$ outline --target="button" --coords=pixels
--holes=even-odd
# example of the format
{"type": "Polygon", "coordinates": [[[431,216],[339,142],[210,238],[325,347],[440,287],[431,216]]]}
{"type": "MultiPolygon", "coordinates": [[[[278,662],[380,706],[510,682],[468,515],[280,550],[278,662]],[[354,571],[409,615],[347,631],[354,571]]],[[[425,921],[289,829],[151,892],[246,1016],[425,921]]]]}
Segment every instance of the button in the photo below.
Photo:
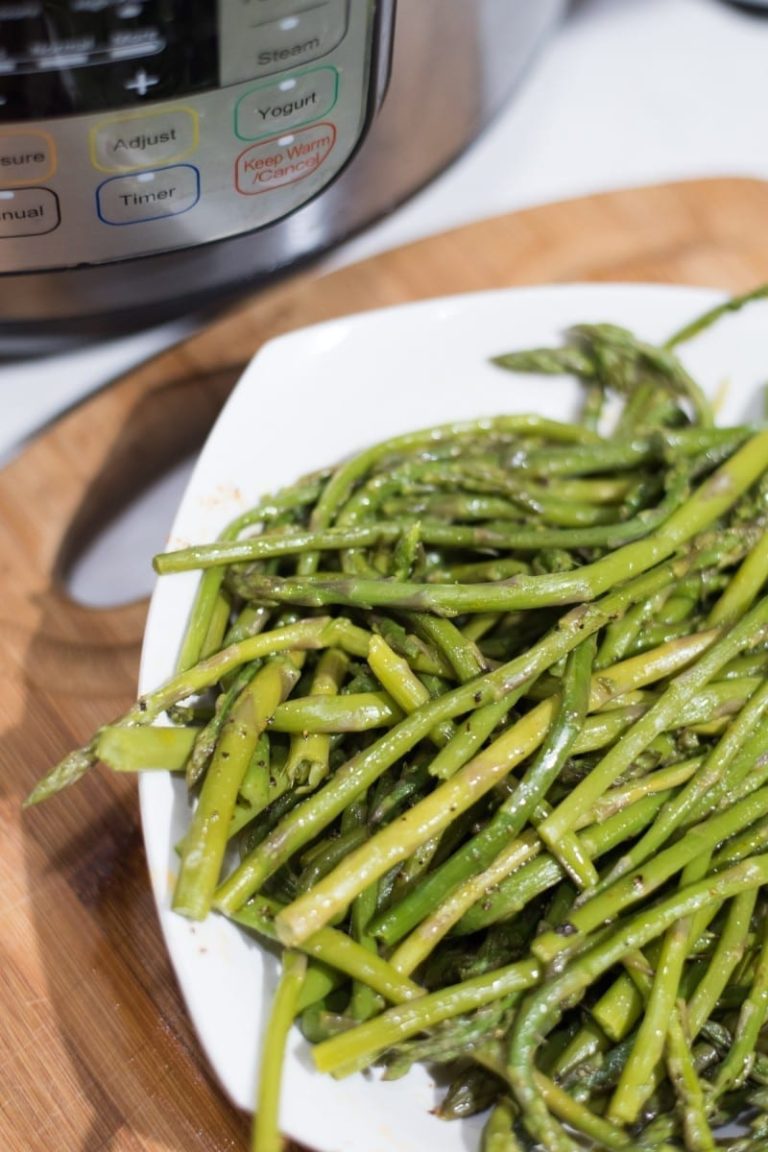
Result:
{"type": "Polygon", "coordinates": [[[256,25],[299,13],[317,6],[317,0],[251,0],[250,11],[250,23],[256,25]]]}
{"type": "Polygon", "coordinates": [[[339,75],[335,68],[325,66],[266,83],[248,91],[238,101],[235,111],[235,133],[240,139],[253,140],[272,135],[277,130],[293,129],[326,116],[333,108],[337,100],[339,75]]]}
{"type": "MultiPolygon", "coordinates": [[[[15,44],[11,33],[9,50],[6,37],[0,59],[22,74],[69,70],[120,61],[143,59],[163,52],[168,43],[161,30],[154,27],[104,29],[104,17],[97,17],[98,27],[68,35],[61,29],[57,31],[45,26],[27,29],[17,35],[15,44]]],[[[93,5],[97,4],[103,9],[108,6],[109,0],[90,0],[93,5]]],[[[46,17],[44,22],[55,21],[56,17],[46,17]]]]}
{"type": "Polygon", "coordinates": [[[172,107],[145,114],[140,113],[111,118],[96,125],[91,129],[90,138],[91,162],[96,169],[106,172],[132,171],[175,162],[192,153],[197,148],[199,136],[197,114],[191,109],[183,107],[172,107]]]}
{"type": "Polygon", "coordinates": [[[331,153],[336,139],[336,130],[332,124],[323,122],[255,145],[243,151],[237,158],[235,168],[235,182],[237,191],[244,195],[254,195],[268,192],[303,179],[317,171],[331,153]]]}
{"type": "Polygon", "coordinates": [[[41,235],[51,232],[57,228],[60,222],[59,202],[54,192],[44,188],[31,187],[10,191],[0,191],[0,239],[41,235]]]}
{"type": "MultiPolygon", "coordinates": [[[[110,31],[106,45],[101,50],[107,50],[110,60],[122,60],[144,58],[162,52],[167,44],[166,38],[159,28],[149,26],[137,28],[125,27],[121,28],[115,27],[110,31]]],[[[122,4],[114,14],[120,20],[140,15],[140,11],[128,12],[131,5],[122,4]]]]}
{"type": "Polygon", "coordinates": [[[253,20],[237,39],[231,38],[225,59],[225,73],[222,77],[222,85],[269,75],[292,69],[318,59],[332,50],[343,40],[347,30],[348,0],[327,0],[309,9],[265,23],[253,20]]]}
{"type": "Polygon", "coordinates": [[[200,173],[193,165],[178,165],[171,167],[119,177],[114,177],[102,183],[97,190],[97,211],[102,222],[112,225],[126,225],[151,221],[183,214],[192,208],[200,198],[200,173]]]}
{"type": "Polygon", "coordinates": [[[79,35],[54,34],[52,39],[47,31],[38,39],[29,39],[25,48],[17,59],[18,71],[25,72],[44,70],[62,71],[88,65],[97,49],[95,36],[91,34],[79,35]]]}
{"type": "Polygon", "coordinates": [[[154,87],[161,82],[159,76],[150,74],[143,68],[139,68],[133,76],[128,80],[124,84],[125,89],[136,93],[136,95],[143,97],[154,87]]]}
{"type": "Polygon", "coordinates": [[[19,185],[27,185],[37,180],[47,180],[53,175],[55,168],[55,147],[53,139],[48,133],[37,131],[13,130],[0,130],[0,187],[9,187],[19,185]]]}

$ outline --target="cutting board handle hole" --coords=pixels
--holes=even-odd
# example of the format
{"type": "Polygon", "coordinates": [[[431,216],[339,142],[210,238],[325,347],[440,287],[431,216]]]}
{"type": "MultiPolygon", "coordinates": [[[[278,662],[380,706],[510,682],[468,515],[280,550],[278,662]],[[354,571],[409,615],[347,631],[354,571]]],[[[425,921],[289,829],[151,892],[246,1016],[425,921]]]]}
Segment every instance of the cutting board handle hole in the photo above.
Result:
{"type": "Polygon", "coordinates": [[[182,376],[139,394],[121,420],[120,428],[100,428],[92,446],[99,462],[83,460],[83,488],[78,507],[60,540],[52,577],[60,589],[80,606],[103,609],[112,608],[146,597],[153,585],[152,555],[164,548],[172,521],[197,453],[240,372],[240,364],[212,372],[182,376]]]}
{"type": "Polygon", "coordinates": [[[82,548],[69,557],[67,565],[59,572],[59,581],[73,600],[84,607],[103,608],[115,607],[146,597],[151,592],[155,579],[151,563],[152,556],[163,549],[174,514],[187,484],[193,464],[193,458],[187,458],[150,484],[84,542],[82,548]]]}

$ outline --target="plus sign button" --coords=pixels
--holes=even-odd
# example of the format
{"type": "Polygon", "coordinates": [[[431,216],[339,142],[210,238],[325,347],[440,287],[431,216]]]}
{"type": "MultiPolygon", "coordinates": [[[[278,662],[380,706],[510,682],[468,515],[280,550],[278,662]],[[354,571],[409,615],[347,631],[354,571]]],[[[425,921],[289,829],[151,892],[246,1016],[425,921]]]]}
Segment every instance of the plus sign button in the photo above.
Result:
{"type": "Polygon", "coordinates": [[[159,76],[149,73],[142,67],[137,69],[133,76],[124,83],[125,89],[140,97],[148,95],[160,82],[159,76]]]}

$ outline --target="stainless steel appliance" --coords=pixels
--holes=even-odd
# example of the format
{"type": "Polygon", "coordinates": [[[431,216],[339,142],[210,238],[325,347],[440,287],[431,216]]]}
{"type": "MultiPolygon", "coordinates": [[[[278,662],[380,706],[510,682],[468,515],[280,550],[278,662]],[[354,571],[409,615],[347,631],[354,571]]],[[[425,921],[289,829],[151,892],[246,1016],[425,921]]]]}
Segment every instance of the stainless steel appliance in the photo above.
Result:
{"type": "Polygon", "coordinates": [[[398,204],[450,161],[474,137],[515,83],[542,37],[562,12],[567,0],[218,0],[0,0],[0,332],[71,332],[80,325],[158,320],[275,273],[327,247],[398,204]]]}

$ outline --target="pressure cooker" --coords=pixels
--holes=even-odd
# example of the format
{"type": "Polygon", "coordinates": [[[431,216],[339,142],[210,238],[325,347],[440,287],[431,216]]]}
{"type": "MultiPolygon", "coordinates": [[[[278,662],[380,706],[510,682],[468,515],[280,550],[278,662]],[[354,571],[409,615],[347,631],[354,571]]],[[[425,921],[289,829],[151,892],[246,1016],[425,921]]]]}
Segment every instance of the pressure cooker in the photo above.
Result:
{"type": "Polygon", "coordinates": [[[511,90],[537,47],[565,8],[563,0],[212,0],[0,0],[0,333],[54,333],[123,320],[157,321],[279,273],[342,239],[393,208],[443,168],[475,136],[511,90]]]}

